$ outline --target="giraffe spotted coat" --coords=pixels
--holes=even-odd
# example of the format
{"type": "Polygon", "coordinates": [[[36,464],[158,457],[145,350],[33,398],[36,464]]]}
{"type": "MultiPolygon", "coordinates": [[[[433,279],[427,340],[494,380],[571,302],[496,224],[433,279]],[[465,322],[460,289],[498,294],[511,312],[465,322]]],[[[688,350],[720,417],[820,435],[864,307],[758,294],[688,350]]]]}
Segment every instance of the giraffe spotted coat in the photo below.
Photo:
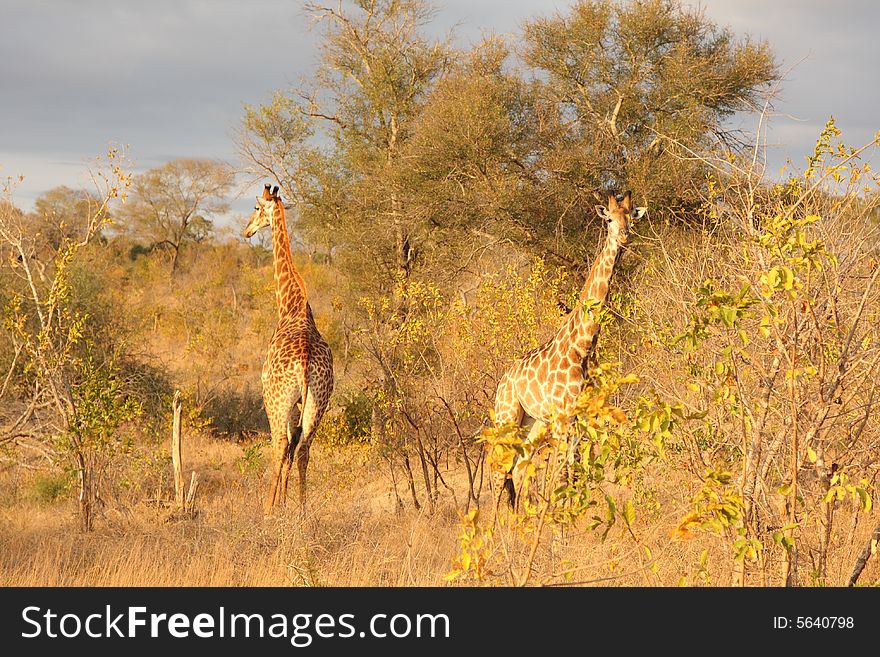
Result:
{"type": "Polygon", "coordinates": [[[263,397],[272,437],[272,467],[270,484],[265,504],[266,514],[284,502],[292,463],[297,462],[300,504],[304,507],[306,500],[306,477],[311,443],[318,425],[327,408],[333,385],[333,364],[331,349],[316,327],[304,282],[293,265],[282,200],[267,184],[244,233],[249,238],[263,226],[272,226],[274,275],[279,316],[278,324],[270,341],[262,372],[263,397]]]}
{"type": "MultiPolygon", "coordinates": [[[[579,299],[580,303],[568,316],[553,338],[538,348],[523,356],[510,367],[500,380],[496,394],[494,413],[494,423],[498,427],[510,424],[531,428],[524,448],[529,452],[529,443],[554,412],[565,408],[575,400],[583,389],[594,352],[599,329],[596,319],[599,310],[607,297],[611,280],[623,245],[628,242],[630,222],[644,215],[645,208],[631,209],[631,195],[628,191],[619,204],[613,195],[608,196],[608,206],[596,206],[597,214],[607,221],[608,231],[604,246],[593,265],[579,299]]],[[[496,477],[497,488],[506,488],[511,505],[515,503],[516,491],[515,483],[509,473],[501,481],[496,477]]]]}

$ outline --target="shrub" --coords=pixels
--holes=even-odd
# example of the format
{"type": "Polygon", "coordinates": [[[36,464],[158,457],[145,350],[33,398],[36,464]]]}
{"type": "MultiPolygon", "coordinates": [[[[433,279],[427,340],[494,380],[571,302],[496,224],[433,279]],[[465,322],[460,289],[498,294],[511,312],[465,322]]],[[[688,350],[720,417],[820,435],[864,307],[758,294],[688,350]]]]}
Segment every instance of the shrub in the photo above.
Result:
{"type": "Polygon", "coordinates": [[[62,472],[53,472],[37,474],[30,483],[28,496],[42,504],[51,504],[67,496],[71,489],[73,478],[72,473],[68,471],[62,472]]]}

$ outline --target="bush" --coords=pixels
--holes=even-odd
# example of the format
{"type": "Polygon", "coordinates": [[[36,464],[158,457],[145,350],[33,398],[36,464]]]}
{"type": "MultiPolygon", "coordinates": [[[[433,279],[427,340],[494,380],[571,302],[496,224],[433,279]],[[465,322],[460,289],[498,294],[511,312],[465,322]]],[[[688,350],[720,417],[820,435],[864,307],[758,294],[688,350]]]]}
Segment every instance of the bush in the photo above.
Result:
{"type": "Polygon", "coordinates": [[[363,391],[351,391],[338,396],[342,398],[337,402],[337,406],[326,413],[319,427],[317,439],[322,443],[327,445],[340,446],[369,443],[371,438],[371,418],[372,408],[375,400],[363,391]]]}
{"type": "Polygon", "coordinates": [[[50,504],[58,501],[67,496],[70,491],[73,479],[72,473],[68,471],[62,472],[52,472],[39,474],[35,476],[30,484],[28,497],[29,497],[42,504],[50,504]]]}
{"type": "Polygon", "coordinates": [[[242,475],[247,476],[260,477],[263,471],[266,460],[264,449],[266,445],[266,441],[254,441],[249,443],[241,443],[242,454],[236,463],[238,470],[242,475]]]}

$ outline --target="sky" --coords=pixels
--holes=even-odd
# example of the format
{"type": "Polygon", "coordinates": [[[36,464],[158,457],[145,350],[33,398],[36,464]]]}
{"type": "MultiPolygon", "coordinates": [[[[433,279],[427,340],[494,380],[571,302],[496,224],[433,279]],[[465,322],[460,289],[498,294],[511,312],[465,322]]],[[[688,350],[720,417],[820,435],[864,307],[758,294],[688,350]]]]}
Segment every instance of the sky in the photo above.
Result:
{"type": "MultiPolygon", "coordinates": [[[[243,115],[243,105],[265,103],[273,91],[307,82],[318,61],[317,33],[297,0],[0,0],[0,178],[25,176],[14,192],[16,204],[29,210],[37,196],[54,186],[88,187],[87,166],[111,144],[126,145],[135,173],[179,157],[216,158],[236,163],[233,134],[243,115]]],[[[703,9],[710,20],[732,29],[735,34],[769,41],[786,75],[768,132],[768,163],[776,171],[789,159],[801,166],[826,119],[833,114],[848,144],[866,144],[880,128],[877,27],[880,23],[880,3],[873,0],[684,0],[703,9]]],[[[431,31],[440,37],[453,30],[456,45],[476,43],[485,33],[515,34],[526,19],[567,10],[570,0],[440,0],[431,31]]],[[[233,210],[246,212],[253,189],[233,203],[233,210]]],[[[754,128],[754,120],[747,116],[744,128],[754,128]]]]}

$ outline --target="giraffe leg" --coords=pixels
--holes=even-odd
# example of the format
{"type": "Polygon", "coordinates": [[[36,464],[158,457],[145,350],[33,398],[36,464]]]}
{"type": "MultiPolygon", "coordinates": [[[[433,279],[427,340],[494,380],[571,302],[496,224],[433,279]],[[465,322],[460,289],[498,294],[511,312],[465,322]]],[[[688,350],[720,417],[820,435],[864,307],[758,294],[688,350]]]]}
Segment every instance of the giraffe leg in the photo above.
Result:
{"type": "Polygon", "coordinates": [[[265,514],[269,516],[280,501],[281,484],[283,468],[289,446],[286,425],[286,419],[276,416],[270,417],[270,425],[272,437],[272,460],[271,475],[268,492],[265,504],[265,514]]]}
{"type": "Polygon", "coordinates": [[[281,488],[280,494],[282,503],[286,503],[289,477],[295,457],[295,452],[301,440],[302,432],[302,428],[298,426],[290,426],[288,432],[289,440],[282,471],[281,488]]]}
{"type": "MultiPolygon", "coordinates": [[[[516,398],[512,385],[508,379],[503,379],[496,394],[494,426],[499,427],[511,424],[520,425],[524,416],[524,410],[516,398]]],[[[501,505],[502,497],[506,490],[509,506],[515,509],[516,499],[516,490],[511,475],[512,470],[505,473],[493,469],[490,482],[496,509],[501,505]]]]}
{"type": "MultiPolygon", "coordinates": [[[[523,426],[528,429],[528,433],[523,442],[523,452],[515,464],[512,470],[510,481],[512,482],[512,487],[522,495],[523,493],[523,480],[525,472],[525,463],[530,460],[534,450],[535,444],[534,440],[545,425],[543,422],[535,420],[526,415],[523,426]]],[[[512,505],[515,508],[516,499],[512,505]]]]}
{"type": "Polygon", "coordinates": [[[293,447],[292,438],[292,434],[295,428],[291,426],[289,419],[285,427],[285,433],[287,440],[287,446],[282,457],[281,469],[280,471],[277,497],[279,506],[283,506],[286,501],[287,485],[289,476],[291,459],[291,452],[293,447]]]}
{"type": "Polygon", "coordinates": [[[282,468],[280,487],[280,504],[284,504],[286,500],[289,476],[294,458],[294,452],[296,447],[300,440],[302,433],[302,428],[299,424],[299,415],[294,408],[292,408],[286,424],[287,449],[285,453],[282,468]]]}
{"type": "MultiPolygon", "coordinates": [[[[292,450],[292,460],[296,461],[299,479],[299,497],[301,512],[305,513],[307,497],[307,471],[311,443],[318,425],[326,409],[329,396],[320,385],[310,386],[302,413],[301,433],[296,445],[292,450]]],[[[313,375],[312,380],[318,379],[313,375]]]]}
{"type": "Polygon", "coordinates": [[[296,457],[299,479],[299,498],[301,511],[304,515],[306,506],[306,479],[310,450],[310,442],[303,441],[297,446],[296,453],[296,457]]]}

